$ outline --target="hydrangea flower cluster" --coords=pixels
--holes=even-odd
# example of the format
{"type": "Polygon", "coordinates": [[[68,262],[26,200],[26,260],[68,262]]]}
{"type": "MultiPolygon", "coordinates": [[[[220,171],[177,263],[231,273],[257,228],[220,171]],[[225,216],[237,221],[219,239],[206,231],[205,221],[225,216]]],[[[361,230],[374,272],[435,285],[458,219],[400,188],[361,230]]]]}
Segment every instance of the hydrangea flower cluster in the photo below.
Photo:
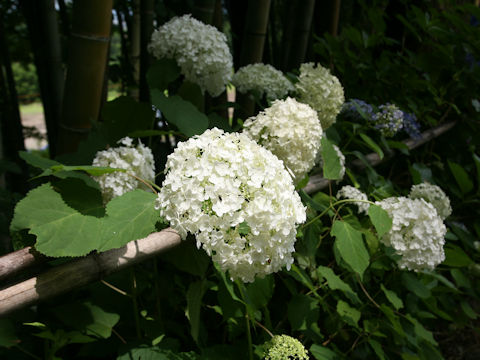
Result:
{"type": "Polygon", "coordinates": [[[249,137],[276,155],[293,174],[295,184],[303,179],[315,164],[315,160],[319,151],[320,143],[323,132],[316,112],[308,105],[297,102],[295,99],[288,97],[287,99],[274,101],[272,105],[257,115],[246,120],[244,124],[244,133],[249,137]]]}
{"type": "Polygon", "coordinates": [[[181,17],[175,17],[153,32],[149,49],[156,58],[171,58],[175,59],[187,81],[189,81],[199,85],[202,91],[207,91],[212,96],[217,96],[225,90],[225,85],[230,81],[233,64],[232,56],[228,47],[226,36],[211,25],[207,25],[193,18],[188,14],[181,17]]]}
{"type": "Polygon", "coordinates": [[[276,69],[272,66],[268,64],[257,63],[255,64],[250,64],[240,68],[233,76],[232,81],[238,91],[242,93],[246,93],[250,91],[257,91],[262,98],[265,93],[267,101],[271,101],[286,97],[289,92],[293,92],[295,89],[291,82],[284,76],[282,72],[276,69]]]}
{"type": "Polygon", "coordinates": [[[416,114],[403,112],[403,130],[413,139],[420,139],[422,136],[420,130],[420,125],[417,121],[416,114]]]}
{"type": "MultiPolygon", "coordinates": [[[[358,189],[354,187],[349,185],[345,185],[338,191],[336,197],[339,198],[349,199],[356,200],[368,200],[367,195],[358,189]]],[[[370,204],[369,203],[357,201],[355,204],[358,208],[359,212],[362,213],[368,214],[368,210],[370,206],[370,204]]]]}
{"type": "Polygon", "coordinates": [[[358,99],[351,99],[343,104],[342,107],[341,112],[345,117],[350,118],[354,120],[359,120],[364,119],[370,121],[372,120],[375,114],[373,107],[369,104],[362,100],[358,99]]]}
{"type": "Polygon", "coordinates": [[[379,129],[382,134],[387,137],[392,137],[402,128],[404,119],[403,115],[404,115],[403,111],[399,109],[396,105],[387,103],[379,106],[379,111],[373,116],[372,120],[375,124],[375,128],[379,129]]]}
{"type": "MultiPolygon", "coordinates": [[[[341,168],[340,171],[340,179],[343,179],[346,170],[345,165],[345,157],[338,146],[334,144],[332,144],[333,147],[336,152],[339,159],[341,168]]],[[[319,167],[323,169],[323,160],[321,151],[320,147],[315,163],[319,165],[319,167]]]]}
{"type": "Polygon", "coordinates": [[[417,271],[425,269],[433,269],[445,259],[444,251],[443,247],[445,242],[444,237],[446,233],[446,228],[441,218],[433,205],[423,199],[414,199],[403,197],[391,197],[375,203],[386,211],[392,219],[392,227],[390,231],[382,237],[381,241],[386,245],[391,247],[402,257],[398,262],[399,267],[417,271]]]}
{"type": "Polygon", "coordinates": [[[300,68],[300,73],[299,80],[295,85],[297,92],[299,101],[310,105],[317,113],[323,129],[325,130],[333,124],[336,120],[336,116],[338,115],[345,100],[343,88],[337,77],[331,74],[329,69],[323,67],[319,64],[315,67],[314,63],[303,63],[300,68]]]}
{"type": "Polygon", "coordinates": [[[216,128],[205,131],[202,135],[193,137],[185,142],[180,142],[174,152],[168,156],[166,167],[167,173],[157,200],[157,206],[161,214],[184,239],[188,232],[195,235],[198,247],[202,247],[223,270],[228,271],[232,279],[239,279],[245,282],[253,282],[255,276],[262,276],[278,271],[285,265],[289,269],[293,261],[294,244],[296,239],[296,226],[306,220],[306,213],[299,196],[295,191],[291,178],[280,160],[269,151],[248,138],[245,134],[233,133],[225,133],[221,130],[216,128]]]}
{"type": "Polygon", "coordinates": [[[439,186],[428,183],[422,183],[417,185],[413,185],[409,194],[409,198],[414,199],[419,199],[421,198],[430,203],[434,206],[439,216],[444,220],[452,213],[452,210],[448,196],[445,193],[439,186]]]}
{"type": "Polygon", "coordinates": [[[309,360],[308,352],[302,344],[301,342],[294,338],[287,335],[275,335],[270,341],[265,344],[266,348],[263,355],[264,360],[283,360],[287,359],[302,360],[309,360]]]}
{"type": "Polygon", "coordinates": [[[149,189],[141,182],[131,175],[134,175],[146,181],[154,181],[155,175],[155,167],[153,155],[150,149],[140,142],[135,148],[133,145],[133,139],[126,137],[118,141],[121,146],[102,151],[97,152],[93,162],[93,166],[108,167],[126,169],[126,172],[116,172],[102,175],[94,178],[99,184],[102,191],[103,200],[106,203],[113,198],[138,188],[143,189],[149,189]]]}

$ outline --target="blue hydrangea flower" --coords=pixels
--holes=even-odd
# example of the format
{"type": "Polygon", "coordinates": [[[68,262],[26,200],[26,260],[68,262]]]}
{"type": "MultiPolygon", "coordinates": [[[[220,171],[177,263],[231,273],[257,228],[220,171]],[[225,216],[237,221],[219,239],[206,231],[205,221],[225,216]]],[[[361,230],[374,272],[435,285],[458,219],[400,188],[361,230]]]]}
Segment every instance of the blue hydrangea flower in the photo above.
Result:
{"type": "Polygon", "coordinates": [[[420,125],[417,121],[415,114],[411,113],[405,113],[404,111],[403,116],[403,128],[408,134],[412,139],[420,139],[422,136],[420,130],[420,125]]]}
{"type": "Polygon", "coordinates": [[[368,121],[371,121],[374,115],[374,111],[372,106],[364,101],[359,99],[352,99],[342,105],[342,114],[346,117],[356,120],[364,119],[368,121]]]}
{"type": "Polygon", "coordinates": [[[397,106],[393,104],[387,103],[379,106],[379,110],[373,117],[373,121],[375,128],[379,129],[382,134],[387,137],[391,137],[395,135],[403,126],[404,116],[404,112],[400,110],[397,106]]]}

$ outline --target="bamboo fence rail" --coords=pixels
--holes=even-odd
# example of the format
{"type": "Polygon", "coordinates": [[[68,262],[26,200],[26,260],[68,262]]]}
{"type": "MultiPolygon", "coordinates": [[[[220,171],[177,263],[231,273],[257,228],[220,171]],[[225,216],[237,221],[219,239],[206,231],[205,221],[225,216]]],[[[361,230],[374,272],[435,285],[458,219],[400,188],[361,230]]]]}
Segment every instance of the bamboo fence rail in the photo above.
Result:
{"type": "MultiPolygon", "coordinates": [[[[126,267],[143,261],[180,244],[181,238],[175,230],[168,228],[159,232],[153,233],[145,238],[130,242],[121,248],[107,251],[103,253],[93,253],[87,256],[50,269],[35,276],[0,290],[0,316],[7,314],[15,310],[55,296],[101,279],[105,276],[120,270],[126,267]]],[[[37,253],[32,247],[28,247],[0,257],[0,282],[5,281],[22,271],[45,262],[49,258],[37,253]]],[[[439,136],[452,128],[457,123],[449,122],[424,132],[421,139],[403,141],[408,148],[412,150],[439,136]]],[[[309,182],[303,190],[307,193],[312,193],[320,190],[328,186],[329,180],[322,178],[319,174],[311,177],[309,182]]],[[[385,160],[380,158],[375,152],[366,156],[367,160],[374,166],[385,160]]],[[[360,168],[366,166],[360,161],[355,159],[350,165],[360,168]]]]}

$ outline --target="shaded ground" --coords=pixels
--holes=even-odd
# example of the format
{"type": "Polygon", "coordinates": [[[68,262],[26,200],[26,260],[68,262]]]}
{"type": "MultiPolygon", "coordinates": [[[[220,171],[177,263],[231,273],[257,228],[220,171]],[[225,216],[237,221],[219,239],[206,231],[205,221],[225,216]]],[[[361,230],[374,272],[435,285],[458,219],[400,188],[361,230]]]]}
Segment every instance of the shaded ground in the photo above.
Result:
{"type": "Polygon", "coordinates": [[[43,111],[39,113],[22,113],[21,115],[22,125],[27,128],[25,131],[26,134],[25,139],[25,146],[27,150],[34,150],[43,149],[47,145],[46,136],[46,128],[44,120],[44,116],[43,111]]]}

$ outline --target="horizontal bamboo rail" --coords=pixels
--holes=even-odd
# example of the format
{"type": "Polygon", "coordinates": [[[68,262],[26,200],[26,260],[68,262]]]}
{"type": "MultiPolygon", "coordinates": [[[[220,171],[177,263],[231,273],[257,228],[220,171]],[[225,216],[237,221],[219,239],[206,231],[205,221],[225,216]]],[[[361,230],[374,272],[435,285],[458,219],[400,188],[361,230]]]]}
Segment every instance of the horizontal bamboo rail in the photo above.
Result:
{"type": "MultiPolygon", "coordinates": [[[[122,248],[109,250],[103,253],[93,253],[87,256],[50,269],[34,277],[0,290],[0,317],[22,307],[30,305],[38,301],[54,297],[60,294],[98,280],[109,274],[113,273],[133,264],[138,263],[178,245],[181,241],[179,234],[173,229],[169,228],[159,232],[153,233],[145,238],[130,242],[122,248]]],[[[23,270],[45,262],[48,258],[38,253],[32,247],[28,247],[0,257],[0,281],[4,281],[23,270]]],[[[414,149],[439,136],[452,128],[457,122],[446,123],[424,132],[421,139],[417,140],[410,139],[403,142],[410,150],[414,149]]],[[[307,193],[312,193],[320,190],[328,186],[329,180],[317,175],[311,176],[309,182],[303,190],[307,193]]],[[[375,152],[364,156],[373,167],[383,161],[375,152]]],[[[350,164],[359,168],[366,167],[358,158],[350,164]]]]}
{"type": "MultiPolygon", "coordinates": [[[[53,297],[73,289],[101,279],[105,276],[161,253],[181,243],[181,238],[175,230],[170,228],[154,233],[145,238],[130,242],[126,245],[118,249],[114,249],[101,253],[95,253],[79,259],[50,269],[45,272],[0,291],[0,316],[5,315],[19,308],[30,305],[38,301],[53,297]]],[[[4,263],[1,257],[0,263],[4,263]]]]}
{"type": "MultiPolygon", "coordinates": [[[[410,151],[424,144],[448,131],[455,126],[456,122],[455,121],[442,124],[436,127],[423,132],[421,138],[417,139],[409,139],[402,142],[407,146],[410,151]]],[[[313,193],[328,187],[330,180],[323,178],[320,174],[311,176],[307,185],[302,189],[308,194],[313,193]]],[[[364,156],[371,166],[375,166],[386,160],[386,158],[381,159],[377,153],[370,153],[364,156]]],[[[360,169],[367,167],[359,158],[350,163],[350,166],[360,169]]]]}

